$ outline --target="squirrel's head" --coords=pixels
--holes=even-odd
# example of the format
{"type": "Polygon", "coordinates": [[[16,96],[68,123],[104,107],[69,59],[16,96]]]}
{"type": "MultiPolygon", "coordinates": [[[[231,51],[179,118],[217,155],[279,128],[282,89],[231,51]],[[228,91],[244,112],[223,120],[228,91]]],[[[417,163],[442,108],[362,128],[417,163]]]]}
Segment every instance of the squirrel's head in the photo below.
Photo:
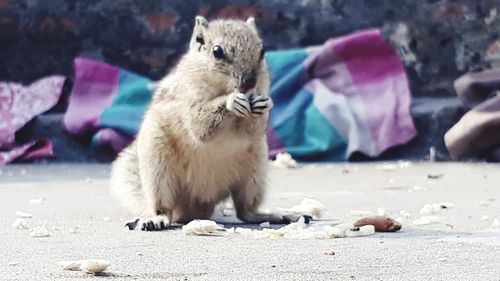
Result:
{"type": "Polygon", "coordinates": [[[256,28],[254,18],[250,18],[246,21],[226,20],[217,20],[209,22],[202,16],[197,16],[195,20],[195,25],[190,44],[189,53],[196,53],[196,58],[203,68],[208,69],[209,73],[219,80],[224,78],[230,88],[235,89],[241,92],[246,93],[255,87],[261,75],[266,71],[265,64],[263,57],[264,55],[263,44],[256,28]]]}

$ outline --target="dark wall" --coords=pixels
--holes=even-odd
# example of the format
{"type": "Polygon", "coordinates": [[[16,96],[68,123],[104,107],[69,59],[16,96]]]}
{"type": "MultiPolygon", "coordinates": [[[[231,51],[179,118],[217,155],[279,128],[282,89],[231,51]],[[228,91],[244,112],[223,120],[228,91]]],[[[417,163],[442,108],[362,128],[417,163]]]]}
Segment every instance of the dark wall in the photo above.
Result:
{"type": "Polygon", "coordinates": [[[153,0],[81,0],[0,0],[0,80],[28,82],[45,75],[54,74],[72,75],[72,59],[80,54],[115,64],[154,78],[160,78],[186,48],[195,15],[200,14],[210,17],[240,17],[255,16],[268,49],[286,48],[319,44],[331,37],[370,27],[382,27],[387,39],[393,43],[401,54],[411,80],[414,95],[451,95],[451,81],[460,74],[489,64],[487,52],[499,52],[500,44],[494,45],[500,33],[500,7],[500,0],[317,0],[285,1],[275,0],[237,1],[217,0],[213,1],[153,0]]]}

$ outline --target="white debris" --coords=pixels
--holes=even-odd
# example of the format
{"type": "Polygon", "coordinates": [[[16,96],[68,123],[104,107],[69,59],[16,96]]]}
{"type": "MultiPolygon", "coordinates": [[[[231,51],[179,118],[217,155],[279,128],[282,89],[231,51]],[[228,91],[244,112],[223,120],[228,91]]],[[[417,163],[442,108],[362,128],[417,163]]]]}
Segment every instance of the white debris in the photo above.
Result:
{"type": "Polygon", "coordinates": [[[384,164],[380,164],[375,167],[376,169],[381,170],[388,171],[392,171],[396,169],[398,167],[394,164],[390,163],[382,163],[384,164]]]}
{"type": "Polygon", "coordinates": [[[298,166],[298,164],[292,157],[289,153],[284,152],[282,153],[278,153],[276,156],[276,158],[272,163],[273,166],[279,168],[297,168],[298,166]]]}
{"type": "Polygon", "coordinates": [[[454,207],[454,204],[447,202],[441,202],[443,203],[439,203],[425,204],[421,210],[420,209],[420,214],[423,215],[432,215],[438,213],[443,209],[449,209],[454,207]]]}
{"type": "Polygon", "coordinates": [[[408,193],[416,192],[419,191],[423,191],[427,190],[427,188],[420,186],[414,186],[410,189],[408,189],[408,193]]]}
{"type": "Polygon", "coordinates": [[[182,227],[182,232],[186,235],[208,235],[213,234],[218,231],[223,230],[224,228],[218,225],[215,221],[209,220],[194,220],[182,227]]]}
{"type": "Polygon", "coordinates": [[[7,264],[9,266],[17,266],[19,263],[15,261],[12,261],[7,264]]]}
{"type": "Polygon", "coordinates": [[[398,161],[399,167],[402,168],[408,168],[412,166],[412,163],[408,161],[398,161]]]}
{"type": "Polygon", "coordinates": [[[285,226],[278,229],[266,228],[260,230],[258,229],[240,228],[242,227],[227,229],[225,230],[229,233],[237,233],[247,238],[258,239],[317,239],[340,238],[348,236],[351,237],[370,235],[374,233],[374,227],[372,226],[357,228],[352,223],[348,223],[336,225],[331,225],[332,222],[315,224],[306,224],[303,217],[296,222],[285,226]]]}
{"type": "Polygon", "coordinates": [[[91,259],[87,260],[83,260],[80,265],[80,269],[85,272],[88,273],[99,273],[104,271],[110,266],[110,262],[109,260],[101,259],[91,259]]]}
{"type": "Polygon", "coordinates": [[[62,269],[66,270],[79,271],[83,271],[87,273],[100,273],[106,270],[110,265],[111,264],[109,260],[101,259],[87,259],[87,260],[65,261],[57,262],[58,265],[62,266],[62,269]]]}
{"type": "Polygon", "coordinates": [[[22,218],[32,218],[33,216],[32,214],[20,211],[16,211],[16,216],[22,218]]]}
{"type": "Polygon", "coordinates": [[[80,269],[81,261],[61,261],[56,263],[61,266],[63,267],[61,268],[65,270],[80,271],[80,269]]]}
{"type": "Polygon", "coordinates": [[[226,217],[230,217],[236,214],[234,209],[231,209],[225,208],[221,210],[222,215],[226,217]]]}
{"type": "Polygon", "coordinates": [[[488,215],[483,215],[481,218],[482,221],[489,221],[490,219],[488,215]]]}
{"type": "Polygon", "coordinates": [[[420,215],[424,215],[425,216],[434,214],[440,211],[440,207],[434,204],[425,204],[420,211],[419,210],[420,215]]]}
{"type": "Polygon", "coordinates": [[[495,218],[492,223],[492,227],[495,228],[499,228],[500,226],[500,220],[497,218],[495,218]]]}
{"type": "Polygon", "coordinates": [[[265,228],[270,228],[271,227],[270,222],[262,222],[264,223],[259,224],[260,227],[265,228]]]}
{"type": "Polygon", "coordinates": [[[31,204],[43,204],[47,199],[43,197],[38,197],[33,199],[32,199],[28,202],[31,204]]]}
{"type": "Polygon", "coordinates": [[[373,235],[375,232],[375,227],[372,225],[366,225],[364,226],[351,228],[351,229],[346,230],[345,235],[346,233],[346,237],[357,237],[373,235]]]}
{"type": "Polygon", "coordinates": [[[423,216],[418,219],[413,221],[413,225],[417,226],[422,225],[426,225],[434,223],[439,223],[440,221],[439,217],[435,216],[423,216]]]}
{"type": "Polygon", "coordinates": [[[88,177],[90,178],[86,178],[85,181],[87,184],[91,184],[92,182],[92,178],[88,177]]]}
{"type": "Polygon", "coordinates": [[[15,222],[13,223],[12,227],[18,229],[28,229],[30,228],[27,223],[27,220],[22,218],[17,218],[15,222]]]}
{"type": "Polygon", "coordinates": [[[384,216],[386,215],[386,211],[385,209],[380,207],[380,208],[377,209],[377,214],[380,216],[384,216]]]}
{"type": "Polygon", "coordinates": [[[46,222],[45,222],[39,227],[35,227],[31,229],[30,228],[30,233],[29,233],[31,237],[46,237],[50,236],[50,234],[47,229],[46,226],[46,222]]]}
{"type": "Polygon", "coordinates": [[[57,226],[53,226],[52,229],[53,231],[57,232],[61,231],[61,228],[57,226]]]}
{"type": "Polygon", "coordinates": [[[325,229],[328,236],[328,237],[333,238],[341,238],[346,236],[345,234],[345,230],[338,227],[327,226],[326,229],[325,229]]]}
{"type": "Polygon", "coordinates": [[[285,208],[277,207],[276,209],[281,212],[289,214],[304,215],[309,215],[316,219],[321,218],[326,216],[326,206],[320,202],[314,199],[308,198],[303,198],[299,205],[295,205],[290,208],[285,208]]]}
{"type": "Polygon", "coordinates": [[[26,175],[27,173],[28,172],[24,169],[21,169],[20,174],[21,175],[26,175]]]}
{"type": "Polygon", "coordinates": [[[351,210],[350,213],[353,216],[365,217],[366,216],[373,216],[374,214],[374,213],[370,211],[360,210],[351,210]]]}
{"type": "Polygon", "coordinates": [[[411,217],[411,214],[405,210],[401,210],[400,213],[400,215],[404,217],[404,218],[408,218],[411,217]]]}
{"type": "Polygon", "coordinates": [[[103,221],[107,222],[111,221],[111,218],[109,216],[105,216],[104,218],[103,216],[103,221]]]}

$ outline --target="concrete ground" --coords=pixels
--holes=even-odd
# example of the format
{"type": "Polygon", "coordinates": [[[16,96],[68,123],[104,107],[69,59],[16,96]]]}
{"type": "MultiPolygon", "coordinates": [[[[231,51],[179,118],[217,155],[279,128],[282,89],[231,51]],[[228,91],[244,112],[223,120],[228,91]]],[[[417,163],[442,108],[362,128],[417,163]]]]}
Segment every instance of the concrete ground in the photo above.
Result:
{"type": "Polygon", "coordinates": [[[236,234],[216,237],[198,236],[185,236],[178,230],[149,233],[138,231],[127,231],[123,226],[127,216],[109,194],[107,189],[109,165],[73,165],[5,166],[0,168],[0,262],[1,280],[78,280],[82,279],[145,280],[500,280],[500,228],[492,228],[492,219],[500,216],[500,165],[486,164],[415,163],[410,166],[394,162],[392,166],[381,163],[309,166],[293,170],[272,169],[266,207],[288,207],[300,202],[303,197],[312,197],[327,205],[330,218],[352,223],[357,217],[350,215],[351,210],[376,211],[380,206],[394,217],[398,217],[400,210],[406,210],[413,215],[398,233],[377,233],[369,237],[315,240],[259,239],[246,238],[236,234]],[[57,261],[82,259],[103,258],[110,260],[112,264],[105,275],[95,276],[76,271],[65,271],[59,268],[57,261]],[[436,214],[443,222],[430,225],[411,226],[423,204],[442,201],[454,203],[455,207],[436,214]],[[51,236],[42,238],[30,237],[27,230],[12,229],[17,210],[32,213],[35,217],[27,219],[30,226],[37,226],[46,221],[51,236]],[[30,204],[30,200],[41,196],[47,199],[43,204],[30,204]],[[335,256],[325,255],[324,251],[335,251],[335,256]],[[78,227],[75,233],[69,233],[70,228],[78,227]],[[490,219],[481,220],[486,214],[490,219]]]}

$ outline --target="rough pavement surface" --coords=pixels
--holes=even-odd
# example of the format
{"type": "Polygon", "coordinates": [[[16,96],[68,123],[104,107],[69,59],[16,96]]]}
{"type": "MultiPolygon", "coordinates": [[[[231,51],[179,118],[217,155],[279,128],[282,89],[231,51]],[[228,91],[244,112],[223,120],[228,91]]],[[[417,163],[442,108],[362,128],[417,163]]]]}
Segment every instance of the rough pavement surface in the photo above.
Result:
{"type": "Polygon", "coordinates": [[[400,210],[407,210],[412,216],[399,233],[380,233],[362,238],[347,238],[316,240],[253,239],[234,234],[222,237],[185,236],[178,230],[153,233],[125,230],[124,224],[128,217],[110,195],[107,188],[109,165],[85,165],[5,166],[0,168],[0,262],[1,280],[78,280],[82,279],[145,280],[500,280],[500,228],[492,228],[492,220],[500,215],[500,166],[487,164],[416,163],[409,166],[395,162],[392,166],[379,163],[362,164],[314,165],[292,170],[272,169],[270,175],[270,189],[265,206],[273,209],[278,206],[289,207],[300,202],[303,197],[313,197],[328,206],[329,217],[346,222],[353,222],[358,218],[351,215],[350,210],[366,210],[375,212],[380,206],[394,217],[398,217],[400,210]],[[102,258],[112,261],[105,275],[95,276],[77,271],[64,271],[57,265],[56,261],[102,258]],[[419,211],[425,203],[452,202],[456,207],[437,213],[443,223],[412,227],[412,221],[419,217],[419,211]],[[40,226],[45,220],[51,236],[42,238],[29,237],[28,231],[11,228],[18,210],[31,213],[35,216],[27,220],[30,226],[40,226]],[[43,204],[30,204],[30,200],[41,196],[47,199],[43,204]],[[325,255],[324,251],[334,251],[335,255],[325,255]],[[428,174],[437,175],[437,179],[428,178],[428,174]],[[75,233],[69,233],[70,229],[78,226],[75,233]],[[482,220],[486,214],[489,220],[482,220]]]}

